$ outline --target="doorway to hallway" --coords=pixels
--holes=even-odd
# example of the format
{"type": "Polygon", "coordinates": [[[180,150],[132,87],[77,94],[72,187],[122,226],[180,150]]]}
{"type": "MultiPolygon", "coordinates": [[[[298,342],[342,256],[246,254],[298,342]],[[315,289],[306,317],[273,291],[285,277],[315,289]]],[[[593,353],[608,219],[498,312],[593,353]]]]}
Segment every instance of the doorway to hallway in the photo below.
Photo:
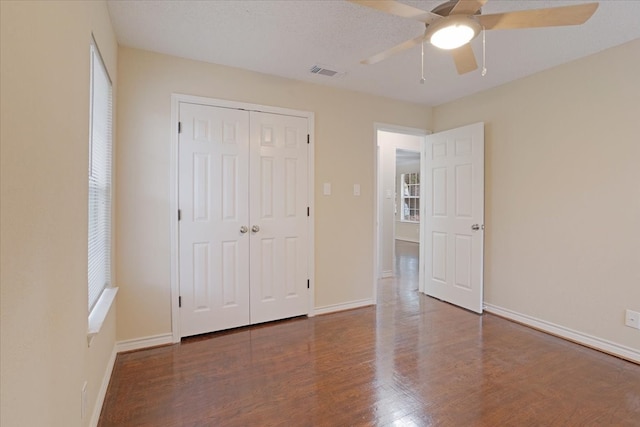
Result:
{"type": "MultiPolygon", "coordinates": [[[[422,149],[425,139],[426,131],[417,129],[402,128],[386,125],[376,125],[376,189],[375,193],[376,221],[376,237],[374,250],[375,262],[374,270],[376,278],[396,278],[399,273],[396,267],[396,239],[415,243],[414,247],[419,254],[419,245],[421,230],[420,217],[424,208],[420,205],[420,169],[422,149]]],[[[417,254],[414,286],[419,285],[423,267],[417,254]]],[[[377,302],[378,284],[377,279],[374,283],[374,298],[377,302]]]]}

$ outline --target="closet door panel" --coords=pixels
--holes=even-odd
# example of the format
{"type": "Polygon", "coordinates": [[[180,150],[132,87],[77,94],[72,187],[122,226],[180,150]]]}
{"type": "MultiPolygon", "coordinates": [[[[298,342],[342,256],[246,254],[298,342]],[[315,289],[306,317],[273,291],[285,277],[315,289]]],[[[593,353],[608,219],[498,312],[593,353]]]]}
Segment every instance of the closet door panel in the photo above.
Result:
{"type": "Polygon", "coordinates": [[[307,257],[308,221],[307,211],[308,149],[307,139],[308,129],[307,119],[266,113],[251,112],[250,121],[250,198],[251,248],[250,252],[251,322],[257,323],[308,314],[308,261],[307,257]]]}
{"type": "Polygon", "coordinates": [[[181,336],[188,336],[246,325],[250,323],[249,296],[249,234],[241,232],[241,227],[248,225],[249,219],[249,113],[245,111],[182,103],[179,112],[181,127],[179,138],[179,182],[178,187],[181,218],[179,222],[180,294],[182,305],[180,309],[181,336]]]}

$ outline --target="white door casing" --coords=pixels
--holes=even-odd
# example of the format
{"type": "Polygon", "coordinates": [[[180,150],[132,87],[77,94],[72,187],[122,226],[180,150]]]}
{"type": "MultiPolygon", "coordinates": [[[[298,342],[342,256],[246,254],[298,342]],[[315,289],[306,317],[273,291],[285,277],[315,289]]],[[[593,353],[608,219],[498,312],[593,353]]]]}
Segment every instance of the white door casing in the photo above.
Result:
{"type": "Polygon", "coordinates": [[[308,284],[307,247],[308,213],[307,176],[308,124],[305,118],[258,112],[251,112],[250,129],[250,225],[251,229],[250,260],[251,324],[308,314],[308,284]],[[258,226],[259,231],[252,231],[258,226]]]}
{"type": "Polygon", "coordinates": [[[425,275],[424,292],[429,295],[478,313],[482,313],[483,287],[484,195],[484,122],[428,135],[422,171],[425,199],[424,243],[425,261],[425,275]]]}
{"type": "Polygon", "coordinates": [[[179,249],[180,337],[187,336],[290,317],[309,313],[309,254],[308,135],[309,131],[308,118],[194,104],[181,101],[177,107],[181,130],[178,139],[178,200],[181,213],[178,242],[179,249]]]}

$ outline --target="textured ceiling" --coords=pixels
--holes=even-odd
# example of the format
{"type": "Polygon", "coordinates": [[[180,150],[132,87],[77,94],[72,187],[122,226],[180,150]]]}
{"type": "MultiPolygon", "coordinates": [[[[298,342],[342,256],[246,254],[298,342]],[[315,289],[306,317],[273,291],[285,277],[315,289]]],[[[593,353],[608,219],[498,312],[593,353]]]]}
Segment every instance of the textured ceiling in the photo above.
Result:
{"type": "MultiPolygon", "coordinates": [[[[486,76],[482,78],[482,36],[477,37],[472,43],[479,65],[479,70],[462,76],[457,74],[449,53],[425,44],[426,82],[420,85],[420,46],[415,47],[374,65],[361,65],[360,60],[421,34],[424,28],[422,23],[393,16],[340,0],[307,0],[147,1],[108,0],[108,6],[118,40],[121,45],[192,59],[231,66],[308,82],[348,89],[429,105],[436,105],[496,86],[640,37],[640,0],[602,0],[594,16],[583,26],[519,30],[496,30],[486,32],[486,76]],[[316,64],[347,73],[339,78],[313,74],[308,71],[316,64]]],[[[586,1],[542,1],[490,0],[482,9],[483,14],[575,4],[586,1]]],[[[425,10],[431,10],[442,1],[402,1],[425,10]]]]}

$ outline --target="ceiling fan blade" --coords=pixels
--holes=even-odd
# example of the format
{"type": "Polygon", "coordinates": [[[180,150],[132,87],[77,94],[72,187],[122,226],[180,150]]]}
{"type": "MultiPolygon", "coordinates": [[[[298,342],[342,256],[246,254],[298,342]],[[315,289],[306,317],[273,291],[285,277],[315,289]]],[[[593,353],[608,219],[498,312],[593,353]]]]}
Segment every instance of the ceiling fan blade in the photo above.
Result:
{"type": "Polygon", "coordinates": [[[580,25],[587,21],[595,12],[598,7],[598,3],[588,3],[576,5],[532,10],[527,10],[486,15],[482,15],[477,17],[481,25],[486,29],[508,29],[531,28],[557,26],[580,25]]]}
{"type": "Polygon", "coordinates": [[[363,64],[373,64],[381,61],[395,54],[410,48],[421,43],[424,39],[424,34],[413,39],[408,40],[396,46],[377,54],[370,57],[360,62],[363,64]]]}
{"type": "Polygon", "coordinates": [[[470,44],[466,44],[456,49],[452,50],[452,53],[458,74],[462,75],[463,74],[470,72],[478,68],[474,53],[470,44]]]}
{"type": "Polygon", "coordinates": [[[476,13],[488,0],[459,0],[457,4],[454,7],[449,14],[449,16],[458,14],[467,15],[472,15],[476,13]]]}
{"type": "Polygon", "coordinates": [[[375,1],[369,0],[347,0],[353,3],[368,7],[394,15],[415,20],[429,24],[437,20],[442,18],[441,16],[436,14],[413,7],[396,1],[376,0],[375,1]]]}

